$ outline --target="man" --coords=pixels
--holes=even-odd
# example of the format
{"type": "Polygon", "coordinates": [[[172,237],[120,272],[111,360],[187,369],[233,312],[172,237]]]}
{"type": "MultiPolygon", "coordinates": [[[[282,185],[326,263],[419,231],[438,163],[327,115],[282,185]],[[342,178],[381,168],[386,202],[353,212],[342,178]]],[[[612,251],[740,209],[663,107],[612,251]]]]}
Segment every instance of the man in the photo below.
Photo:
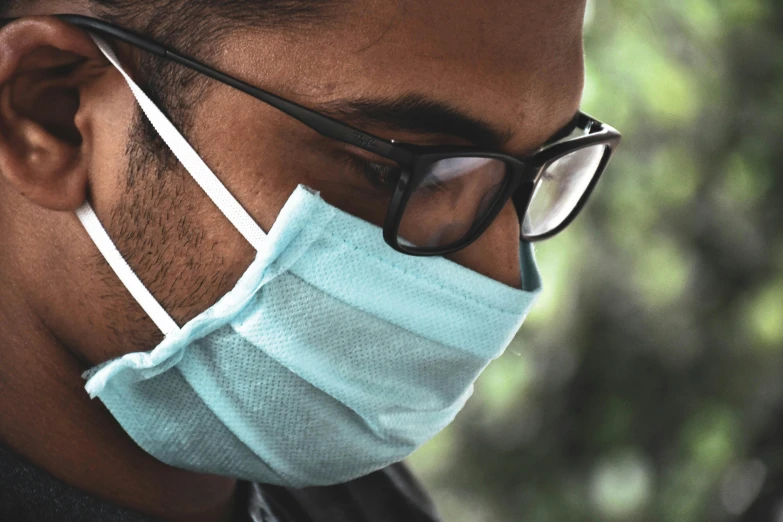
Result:
{"type": "Polygon", "coordinates": [[[584,2],[519,0],[396,2],[353,0],[25,0],[0,3],[6,21],[0,31],[0,354],[0,515],[5,520],[338,521],[435,520],[434,508],[399,461],[448,424],[463,405],[479,372],[506,347],[534,300],[539,284],[528,242],[558,232],[575,216],[604,167],[620,136],[578,112],[583,83],[582,26],[584,2]]]}

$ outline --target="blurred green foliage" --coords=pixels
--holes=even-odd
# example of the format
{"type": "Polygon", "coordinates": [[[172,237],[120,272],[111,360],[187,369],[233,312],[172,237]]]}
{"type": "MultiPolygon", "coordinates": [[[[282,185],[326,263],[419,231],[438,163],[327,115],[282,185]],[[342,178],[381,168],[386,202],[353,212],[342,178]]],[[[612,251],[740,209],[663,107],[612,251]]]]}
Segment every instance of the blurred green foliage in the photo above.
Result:
{"type": "Polygon", "coordinates": [[[546,292],[508,352],[487,369],[466,409],[448,429],[411,458],[411,464],[429,487],[447,522],[516,521],[783,521],[783,215],[783,3],[779,0],[614,0],[591,2],[586,19],[587,80],[584,110],[622,130],[625,142],[584,214],[566,233],[537,247],[546,292]]]}

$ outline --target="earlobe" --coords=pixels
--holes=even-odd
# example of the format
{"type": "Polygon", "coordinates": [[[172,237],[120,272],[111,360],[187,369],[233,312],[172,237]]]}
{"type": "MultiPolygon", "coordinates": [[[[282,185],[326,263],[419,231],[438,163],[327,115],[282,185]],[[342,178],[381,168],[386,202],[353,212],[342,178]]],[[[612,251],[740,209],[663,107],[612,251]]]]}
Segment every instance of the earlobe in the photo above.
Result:
{"type": "Polygon", "coordinates": [[[0,48],[4,52],[0,62],[0,174],[17,192],[36,205],[51,210],[74,210],[85,200],[88,181],[88,168],[83,150],[86,145],[79,128],[83,124],[77,116],[85,83],[90,80],[90,62],[103,61],[102,56],[86,33],[57,19],[49,17],[35,17],[15,22],[0,30],[0,48]]]}

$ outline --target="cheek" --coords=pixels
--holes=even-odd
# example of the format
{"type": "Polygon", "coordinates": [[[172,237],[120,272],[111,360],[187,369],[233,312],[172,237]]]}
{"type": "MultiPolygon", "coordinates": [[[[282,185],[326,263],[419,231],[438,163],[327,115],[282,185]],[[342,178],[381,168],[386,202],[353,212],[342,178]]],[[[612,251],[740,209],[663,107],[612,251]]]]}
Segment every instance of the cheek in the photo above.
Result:
{"type": "Polygon", "coordinates": [[[463,266],[514,288],[521,288],[521,282],[520,257],[519,259],[520,233],[519,222],[513,204],[509,202],[484,234],[475,242],[468,247],[447,257],[451,260],[463,266]]]}
{"type": "Polygon", "coordinates": [[[291,194],[300,183],[320,192],[328,203],[377,225],[382,225],[390,198],[390,191],[374,190],[363,175],[347,161],[347,154],[340,151],[337,142],[324,137],[276,110],[252,99],[237,99],[231,94],[214,96],[203,105],[210,107],[209,113],[231,113],[232,117],[208,119],[203,109],[195,138],[203,158],[217,176],[263,229],[268,232],[291,194]]]}
{"type": "MultiPolygon", "coordinates": [[[[307,158],[296,144],[301,142],[302,130],[293,125],[291,118],[262,103],[225,86],[217,88],[201,102],[197,110],[195,130],[188,138],[199,145],[198,151],[215,174],[264,231],[269,231],[286,201],[299,183],[306,183],[305,166],[307,158]]],[[[213,204],[205,198],[209,207],[214,208],[213,204]]]]}
{"type": "Polygon", "coordinates": [[[83,155],[89,159],[91,200],[98,215],[105,215],[104,210],[112,208],[118,204],[125,185],[128,168],[127,150],[129,137],[129,129],[134,128],[138,115],[137,103],[121,78],[117,79],[113,77],[100,84],[101,88],[82,97],[85,101],[76,116],[76,123],[83,135],[83,155]]]}

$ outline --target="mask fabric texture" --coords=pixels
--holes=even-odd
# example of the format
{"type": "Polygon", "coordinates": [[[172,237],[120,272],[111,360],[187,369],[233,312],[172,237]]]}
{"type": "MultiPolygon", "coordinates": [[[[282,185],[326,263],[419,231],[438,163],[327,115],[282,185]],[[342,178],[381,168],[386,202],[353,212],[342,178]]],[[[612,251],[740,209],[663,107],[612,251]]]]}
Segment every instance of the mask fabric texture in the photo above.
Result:
{"type": "Polygon", "coordinates": [[[181,328],[166,314],[119,255],[87,203],[78,212],[80,220],[122,281],[166,336],[152,352],[133,353],[86,371],[88,394],[100,398],[131,438],[148,453],[167,464],[190,470],[291,487],[328,485],[350,481],[403,459],[453,421],[473,391],[473,383],[490,361],[502,354],[521,325],[541,288],[530,244],[523,243],[520,248],[525,291],[512,288],[445,259],[413,257],[397,253],[384,242],[380,228],[328,205],[318,194],[301,185],[293,192],[267,236],[249,217],[167,119],[124,72],[109,46],[95,35],[97,45],[125,77],[148,118],[191,175],[257,250],[257,256],[234,288],[213,306],[181,328]]]}

